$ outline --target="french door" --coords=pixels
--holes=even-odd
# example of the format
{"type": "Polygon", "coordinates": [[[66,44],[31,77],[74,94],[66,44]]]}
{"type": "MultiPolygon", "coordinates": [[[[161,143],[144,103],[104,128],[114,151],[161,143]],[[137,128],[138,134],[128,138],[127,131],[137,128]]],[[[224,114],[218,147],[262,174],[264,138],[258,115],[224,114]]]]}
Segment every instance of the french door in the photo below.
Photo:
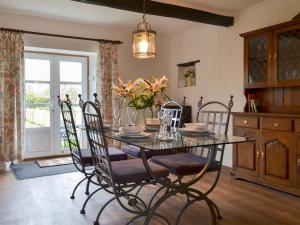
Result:
{"type": "Polygon", "coordinates": [[[69,151],[60,110],[57,100],[57,94],[64,98],[68,93],[73,104],[74,116],[77,125],[82,125],[82,118],[80,109],[78,103],[78,94],[81,94],[86,99],[87,87],[87,75],[88,61],[87,57],[49,54],[43,53],[36,53],[26,52],[25,55],[25,128],[25,150],[24,154],[25,158],[50,156],[68,153],[69,151]]]}

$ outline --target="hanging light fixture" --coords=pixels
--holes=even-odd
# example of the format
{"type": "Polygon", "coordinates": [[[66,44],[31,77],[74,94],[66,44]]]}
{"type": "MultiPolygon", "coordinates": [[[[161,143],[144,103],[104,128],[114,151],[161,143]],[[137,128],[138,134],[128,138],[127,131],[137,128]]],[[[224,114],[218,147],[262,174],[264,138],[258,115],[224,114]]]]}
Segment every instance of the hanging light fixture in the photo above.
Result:
{"type": "Polygon", "coordinates": [[[152,30],[150,24],[146,22],[145,16],[146,0],[144,0],[143,7],[143,21],[141,22],[137,25],[137,30],[133,32],[132,37],[133,47],[132,45],[133,56],[140,59],[145,58],[155,58],[156,54],[155,42],[156,36],[156,32],[152,30]]]}

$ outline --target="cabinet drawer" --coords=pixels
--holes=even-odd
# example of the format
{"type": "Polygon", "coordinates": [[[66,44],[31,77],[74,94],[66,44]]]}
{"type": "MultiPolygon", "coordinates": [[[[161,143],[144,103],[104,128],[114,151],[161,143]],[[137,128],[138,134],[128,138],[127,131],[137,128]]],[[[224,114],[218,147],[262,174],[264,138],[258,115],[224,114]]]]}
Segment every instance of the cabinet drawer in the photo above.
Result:
{"type": "Polygon", "coordinates": [[[300,119],[296,120],[295,121],[295,130],[296,132],[300,132],[300,119]]]}
{"type": "Polygon", "coordinates": [[[254,117],[244,117],[236,116],[238,117],[234,117],[234,126],[240,127],[253,128],[258,128],[258,118],[254,117]]]}
{"type": "Polygon", "coordinates": [[[270,130],[287,131],[292,131],[292,121],[291,119],[275,118],[262,118],[262,128],[265,129],[270,130]]]}

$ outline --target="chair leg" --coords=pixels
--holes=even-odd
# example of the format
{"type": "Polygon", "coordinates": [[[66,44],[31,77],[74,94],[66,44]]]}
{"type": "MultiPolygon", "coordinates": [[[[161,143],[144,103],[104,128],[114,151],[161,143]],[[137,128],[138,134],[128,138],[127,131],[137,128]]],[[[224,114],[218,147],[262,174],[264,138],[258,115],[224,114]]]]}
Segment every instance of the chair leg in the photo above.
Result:
{"type": "Polygon", "coordinates": [[[78,183],[75,187],[70,198],[73,199],[75,199],[75,193],[77,189],[80,185],[81,183],[87,179],[87,177],[84,178],[79,182],[78,183]]]}
{"type": "Polygon", "coordinates": [[[93,176],[87,176],[87,181],[88,179],[86,186],[86,190],[85,194],[88,195],[89,195],[89,189],[92,177],[93,176]]]}
{"type": "Polygon", "coordinates": [[[85,201],[83,205],[81,210],[80,211],[81,214],[85,214],[85,208],[87,204],[87,203],[94,194],[103,189],[101,188],[103,187],[99,188],[90,194],[85,201]]]}
{"type": "Polygon", "coordinates": [[[103,205],[103,206],[100,210],[97,216],[95,222],[94,220],[94,225],[99,225],[99,219],[102,213],[107,206],[118,197],[114,197],[111,199],[103,205]]]}
{"type": "Polygon", "coordinates": [[[213,201],[209,199],[209,200],[213,207],[216,213],[218,219],[221,219],[219,220],[223,219],[223,218],[220,213],[220,211],[218,207],[213,201]]]}

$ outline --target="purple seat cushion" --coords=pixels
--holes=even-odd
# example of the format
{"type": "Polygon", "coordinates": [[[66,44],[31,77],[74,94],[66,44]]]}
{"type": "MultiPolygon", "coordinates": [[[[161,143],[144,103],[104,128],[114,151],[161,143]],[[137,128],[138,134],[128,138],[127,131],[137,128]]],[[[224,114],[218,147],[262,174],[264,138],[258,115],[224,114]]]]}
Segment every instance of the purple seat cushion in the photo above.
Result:
{"type": "MultiPolygon", "coordinates": [[[[118,161],[112,162],[112,174],[114,178],[116,183],[120,184],[131,183],[133,182],[138,183],[144,181],[152,180],[151,178],[147,172],[141,159],[131,159],[133,160],[118,161]]],[[[157,178],[163,178],[168,176],[169,172],[167,168],[158,165],[150,162],[148,162],[150,167],[157,178]]]]}
{"type": "MultiPolygon", "coordinates": [[[[129,145],[122,147],[122,151],[126,153],[135,157],[136,158],[141,158],[141,153],[140,148],[132,145],[129,145]]],[[[154,156],[159,155],[169,155],[174,154],[174,150],[155,150],[151,151],[149,150],[145,150],[146,158],[149,159],[154,156]]]]}
{"type": "MultiPolygon", "coordinates": [[[[127,154],[122,151],[118,149],[113,147],[109,147],[108,150],[109,150],[110,160],[113,161],[127,160],[127,154]]],[[[90,149],[81,149],[82,161],[83,165],[91,165],[93,164],[92,155],[90,149]]]]}
{"type": "MultiPolygon", "coordinates": [[[[208,159],[195,155],[196,154],[184,153],[186,154],[181,154],[162,156],[155,156],[151,158],[151,161],[155,163],[165,167],[169,169],[170,172],[176,175],[182,176],[196,174],[200,172],[203,168],[204,167],[207,160],[208,159]]],[[[220,164],[216,161],[214,160],[210,163],[208,171],[214,171],[218,169],[219,165],[220,164]]]]}

